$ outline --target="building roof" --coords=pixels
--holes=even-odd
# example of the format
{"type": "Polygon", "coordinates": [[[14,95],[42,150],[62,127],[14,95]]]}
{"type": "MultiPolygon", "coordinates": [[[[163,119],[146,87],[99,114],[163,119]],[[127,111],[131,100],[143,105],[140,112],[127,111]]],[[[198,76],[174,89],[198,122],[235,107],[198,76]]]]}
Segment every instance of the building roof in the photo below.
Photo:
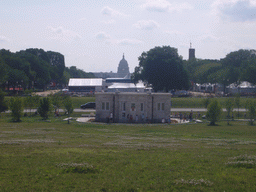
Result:
{"type": "Polygon", "coordinates": [[[102,86],[103,81],[102,78],[70,78],[68,86],[102,86]]]}
{"type": "Polygon", "coordinates": [[[113,85],[109,86],[108,89],[114,89],[129,88],[145,88],[144,84],[142,83],[137,83],[136,85],[133,83],[113,83],[113,85]]]}

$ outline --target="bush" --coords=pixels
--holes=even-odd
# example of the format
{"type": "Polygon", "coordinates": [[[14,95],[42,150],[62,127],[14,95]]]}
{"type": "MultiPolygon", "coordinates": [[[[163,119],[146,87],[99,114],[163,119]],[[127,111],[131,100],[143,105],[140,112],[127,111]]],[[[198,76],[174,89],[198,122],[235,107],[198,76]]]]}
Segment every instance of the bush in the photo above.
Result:
{"type": "Polygon", "coordinates": [[[215,125],[215,122],[219,120],[221,116],[222,110],[220,103],[217,101],[219,100],[213,99],[209,105],[208,105],[207,109],[206,118],[210,121],[210,125],[215,125]]]}
{"type": "Polygon", "coordinates": [[[51,100],[47,97],[48,98],[42,98],[44,99],[40,100],[40,104],[38,108],[38,112],[43,119],[46,120],[48,118],[48,114],[50,111],[51,106],[50,101],[51,100]]]}
{"type": "Polygon", "coordinates": [[[248,101],[246,105],[246,109],[248,110],[250,122],[250,125],[253,125],[254,117],[255,119],[256,110],[255,105],[256,105],[255,101],[249,100],[248,101]]]}
{"type": "Polygon", "coordinates": [[[72,100],[70,96],[66,96],[63,102],[64,104],[65,109],[68,115],[72,114],[73,112],[73,105],[72,100]]]}
{"type": "Polygon", "coordinates": [[[0,88],[0,113],[6,111],[8,108],[8,106],[4,98],[5,94],[0,88]]]}
{"type": "Polygon", "coordinates": [[[21,98],[17,97],[12,97],[10,100],[10,106],[12,119],[14,122],[18,122],[22,120],[20,118],[22,117],[23,111],[23,103],[21,98]]]}

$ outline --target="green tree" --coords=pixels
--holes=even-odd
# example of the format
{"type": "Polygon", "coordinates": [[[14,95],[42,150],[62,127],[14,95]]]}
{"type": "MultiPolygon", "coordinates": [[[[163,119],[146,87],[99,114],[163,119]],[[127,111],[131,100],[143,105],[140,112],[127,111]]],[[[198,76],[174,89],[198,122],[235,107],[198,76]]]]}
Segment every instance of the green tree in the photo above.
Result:
{"type": "Polygon", "coordinates": [[[208,105],[207,109],[206,118],[210,121],[210,125],[215,125],[216,122],[220,119],[222,111],[222,108],[220,104],[217,99],[212,99],[211,103],[208,105]]]}
{"type": "Polygon", "coordinates": [[[35,96],[26,96],[24,99],[24,106],[25,108],[30,110],[30,117],[31,115],[31,110],[37,108],[39,104],[39,101],[40,99],[38,95],[33,95],[35,96]]]}
{"type": "Polygon", "coordinates": [[[205,105],[205,108],[207,108],[211,101],[212,100],[208,97],[202,100],[203,102],[204,107],[205,105]]]}
{"type": "Polygon", "coordinates": [[[21,120],[21,119],[23,112],[23,103],[21,98],[17,97],[12,97],[10,100],[10,105],[9,105],[10,107],[12,119],[15,122],[20,122],[21,120]]]}
{"type": "Polygon", "coordinates": [[[68,115],[71,115],[73,112],[73,105],[72,100],[70,96],[66,96],[64,99],[63,103],[64,103],[65,110],[68,115]]]}
{"type": "Polygon", "coordinates": [[[5,94],[0,88],[0,113],[6,111],[8,108],[8,106],[6,102],[4,97],[5,95],[5,94]]]}
{"type": "Polygon", "coordinates": [[[38,108],[38,112],[40,115],[44,120],[48,119],[48,115],[50,111],[51,107],[50,99],[47,97],[46,97],[42,99],[41,98],[40,103],[38,108]]]}
{"type": "Polygon", "coordinates": [[[255,117],[256,113],[256,109],[255,105],[256,107],[256,102],[253,100],[247,100],[246,105],[246,109],[247,109],[250,121],[250,125],[254,125],[253,124],[255,117]]]}
{"type": "Polygon", "coordinates": [[[239,109],[241,105],[240,100],[240,94],[239,93],[235,95],[235,106],[237,107],[238,111],[238,119],[239,117],[239,109]]]}
{"type": "Polygon", "coordinates": [[[59,109],[62,105],[63,100],[62,102],[62,100],[61,93],[57,93],[53,95],[53,94],[50,95],[51,99],[51,101],[55,110],[55,114],[59,113],[59,109]]]}
{"type": "Polygon", "coordinates": [[[232,114],[233,110],[234,102],[233,98],[228,98],[228,100],[227,98],[225,102],[225,106],[227,113],[227,123],[229,126],[230,114],[231,112],[232,114]]]}
{"type": "Polygon", "coordinates": [[[178,55],[177,49],[169,46],[165,46],[161,47],[156,47],[151,49],[147,52],[143,52],[139,58],[139,66],[135,68],[135,72],[132,75],[132,79],[135,84],[138,80],[142,80],[148,84],[152,86],[155,91],[168,91],[172,89],[188,89],[190,84],[187,72],[184,68],[182,64],[182,57],[178,55]]]}

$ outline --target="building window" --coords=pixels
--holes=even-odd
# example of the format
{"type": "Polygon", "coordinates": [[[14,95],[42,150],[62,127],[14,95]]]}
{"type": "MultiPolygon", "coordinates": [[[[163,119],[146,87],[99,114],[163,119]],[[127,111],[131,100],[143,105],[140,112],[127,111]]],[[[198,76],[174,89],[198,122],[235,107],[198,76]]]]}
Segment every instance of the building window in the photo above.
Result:
{"type": "Polygon", "coordinates": [[[142,102],[140,106],[141,106],[141,111],[144,111],[144,104],[142,102]]]}
{"type": "Polygon", "coordinates": [[[106,110],[109,110],[110,108],[109,102],[106,102],[106,110]]]}
{"type": "Polygon", "coordinates": [[[122,108],[123,106],[122,111],[124,111],[126,110],[126,103],[123,103],[123,104],[122,108]]]}
{"type": "Polygon", "coordinates": [[[160,110],[164,111],[165,105],[165,103],[157,103],[157,110],[160,111],[160,110]]]}
{"type": "Polygon", "coordinates": [[[110,107],[109,102],[102,102],[102,110],[109,110],[110,109],[109,105],[110,107]]]}
{"type": "Polygon", "coordinates": [[[136,111],[135,104],[136,103],[131,103],[131,109],[132,111],[136,111]]]}

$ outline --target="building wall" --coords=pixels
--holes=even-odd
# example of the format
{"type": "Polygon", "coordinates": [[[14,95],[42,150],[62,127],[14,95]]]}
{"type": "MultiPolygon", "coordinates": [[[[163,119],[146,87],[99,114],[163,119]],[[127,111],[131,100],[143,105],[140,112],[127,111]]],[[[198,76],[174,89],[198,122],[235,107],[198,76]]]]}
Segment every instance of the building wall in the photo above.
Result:
{"type": "Polygon", "coordinates": [[[131,123],[136,122],[140,123],[149,121],[152,122],[161,122],[162,118],[167,119],[170,115],[171,101],[171,94],[165,93],[123,93],[117,92],[115,93],[96,93],[96,121],[102,122],[106,122],[112,113],[114,122],[131,123]],[[106,106],[108,105],[110,106],[107,109],[106,106]]]}

